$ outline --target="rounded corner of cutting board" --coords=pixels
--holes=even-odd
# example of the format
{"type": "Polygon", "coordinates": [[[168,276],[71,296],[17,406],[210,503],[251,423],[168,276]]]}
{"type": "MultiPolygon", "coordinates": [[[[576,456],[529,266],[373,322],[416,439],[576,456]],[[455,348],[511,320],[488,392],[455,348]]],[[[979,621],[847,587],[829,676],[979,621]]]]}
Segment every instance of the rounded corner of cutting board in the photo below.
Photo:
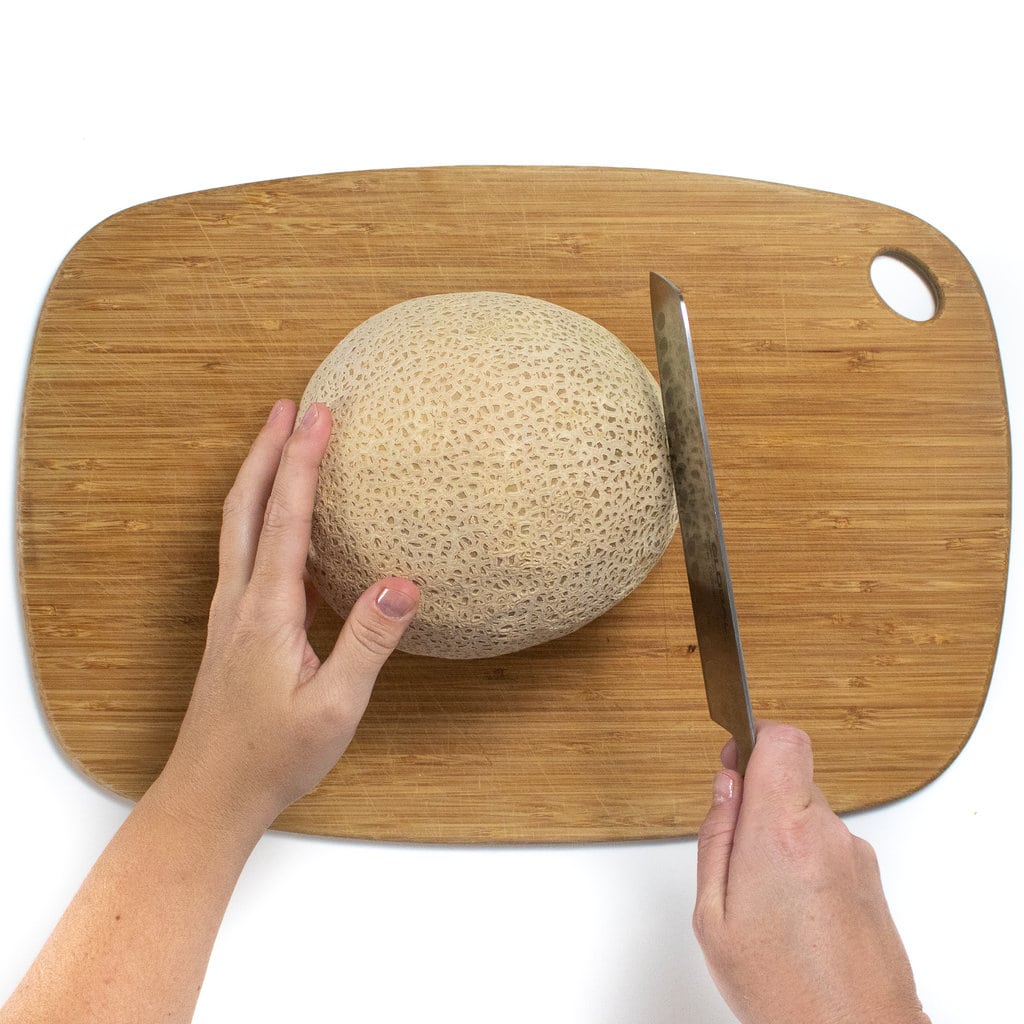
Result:
{"type": "MultiPolygon", "coordinates": [[[[518,290],[567,305],[603,323],[654,368],[645,289],[650,269],[676,276],[687,287],[744,642],[758,713],[799,721],[819,740],[822,783],[841,807],[885,803],[912,778],[924,787],[958,755],[981,711],[998,640],[1008,552],[1009,464],[1005,396],[988,307],[966,259],[929,224],[879,204],[763,182],[642,169],[463,167],[344,172],[219,188],[128,207],[93,226],[66,256],[43,304],[27,382],[19,465],[19,543],[32,553],[20,580],[41,703],[67,756],[97,784],[133,799],[152,778],[173,741],[201,652],[222,500],[265,401],[300,389],[336,339],[380,307],[428,291],[518,290]],[[879,248],[901,245],[928,258],[950,301],[920,330],[889,316],[870,289],[866,267],[879,248]],[[218,422],[222,443],[183,427],[182,409],[197,423],[218,422]],[[50,629],[27,610],[30,602],[52,607],[60,626],[50,629]],[[132,666],[148,659],[159,666],[159,685],[132,666]],[[879,436],[895,447],[894,461],[879,449],[879,436]]],[[[581,633],[519,656],[462,666],[399,657],[388,665],[352,749],[319,790],[287,812],[279,825],[301,832],[427,842],[561,842],[690,836],[699,824],[723,736],[707,719],[681,558],[677,543],[640,589],[581,633]]]]}

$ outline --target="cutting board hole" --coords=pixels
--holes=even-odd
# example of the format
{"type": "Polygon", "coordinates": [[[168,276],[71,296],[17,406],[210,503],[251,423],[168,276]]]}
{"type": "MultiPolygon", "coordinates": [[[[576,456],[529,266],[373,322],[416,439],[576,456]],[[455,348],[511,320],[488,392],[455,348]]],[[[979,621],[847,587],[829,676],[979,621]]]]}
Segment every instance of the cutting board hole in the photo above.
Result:
{"type": "Polygon", "coordinates": [[[913,321],[924,322],[934,318],[939,308],[940,291],[933,277],[920,262],[908,254],[895,250],[887,250],[874,257],[870,270],[871,282],[879,296],[887,306],[900,316],[913,321]]]}

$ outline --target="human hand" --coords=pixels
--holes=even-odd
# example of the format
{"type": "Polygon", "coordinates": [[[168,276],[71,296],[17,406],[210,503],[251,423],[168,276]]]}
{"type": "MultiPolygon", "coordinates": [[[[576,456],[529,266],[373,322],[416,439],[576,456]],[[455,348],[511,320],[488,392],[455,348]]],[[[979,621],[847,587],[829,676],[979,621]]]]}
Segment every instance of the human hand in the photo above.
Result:
{"type": "Polygon", "coordinates": [[[329,656],[321,663],[306,637],[316,598],[306,583],[305,570],[318,469],[332,428],[329,408],[313,404],[297,427],[294,402],[278,401],[243,464],[225,502],[219,553],[219,579],[211,606],[206,649],[179,738],[160,780],[186,793],[190,811],[234,827],[263,831],[287,805],[314,788],[347,748],[366,707],[378,673],[415,614],[420,596],[413,582],[390,577],[369,588],[356,602],[329,656]]]}
{"type": "Polygon", "coordinates": [[[736,773],[735,744],[731,740],[722,752],[723,770],[715,777],[713,803],[699,833],[697,895],[693,924],[712,976],[727,1003],[743,1024],[873,1024],[927,1023],[919,1001],[907,955],[887,907],[874,851],[868,843],[852,835],[814,783],[811,745],[806,733],[785,725],[761,721],[745,778],[736,773]]]}

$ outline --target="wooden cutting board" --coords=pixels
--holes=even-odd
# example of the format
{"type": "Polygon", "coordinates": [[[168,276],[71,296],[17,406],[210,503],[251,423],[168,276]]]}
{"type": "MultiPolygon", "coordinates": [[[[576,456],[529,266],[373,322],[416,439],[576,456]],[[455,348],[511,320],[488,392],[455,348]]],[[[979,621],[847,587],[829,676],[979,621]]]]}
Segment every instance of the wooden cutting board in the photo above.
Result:
{"type": "MultiPolygon", "coordinates": [[[[396,302],[423,294],[475,289],[520,292],[565,305],[606,325],[657,372],[649,317],[648,272],[655,269],[684,286],[691,318],[755,713],[802,725],[815,741],[818,782],[840,812],[874,805],[914,791],[943,771],[968,738],[985,698],[999,635],[1008,557],[1010,467],[1007,411],[994,330],[982,290],[964,256],[935,229],[906,213],[859,200],[765,183],[668,172],[572,168],[466,167],[335,174],[246,185],[160,200],[121,212],[90,230],[60,265],[40,316],[25,393],[18,504],[18,540],[26,627],[42,706],[66,755],[100,784],[135,799],[144,791],[169,754],[200,659],[215,571],[221,501],[248,446],[277,396],[297,396],[325,354],[358,322],[396,302]],[[940,308],[928,323],[905,320],[882,303],[868,277],[873,258],[884,250],[905,253],[930,279],[940,308]]],[[[705,814],[723,733],[708,720],[679,541],[643,586],[613,610],[572,636],[519,654],[465,663],[396,655],[384,670],[354,745],[320,787],[281,816],[279,828],[321,834],[434,842],[610,840],[691,835],[705,814]]],[[[316,646],[326,648],[339,624],[326,615],[316,626],[316,646]]]]}

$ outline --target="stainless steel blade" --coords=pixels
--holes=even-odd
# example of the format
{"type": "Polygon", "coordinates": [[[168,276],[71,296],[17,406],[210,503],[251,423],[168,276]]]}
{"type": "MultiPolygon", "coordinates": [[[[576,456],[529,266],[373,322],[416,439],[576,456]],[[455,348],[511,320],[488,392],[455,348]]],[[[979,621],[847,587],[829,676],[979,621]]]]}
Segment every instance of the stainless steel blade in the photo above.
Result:
{"type": "Polygon", "coordinates": [[[680,290],[663,276],[651,272],[650,281],[652,315],[671,462],[697,639],[711,719],[731,733],[737,743],[739,772],[744,772],[754,743],[754,721],[750,701],[710,453],[686,308],[680,290]]]}

